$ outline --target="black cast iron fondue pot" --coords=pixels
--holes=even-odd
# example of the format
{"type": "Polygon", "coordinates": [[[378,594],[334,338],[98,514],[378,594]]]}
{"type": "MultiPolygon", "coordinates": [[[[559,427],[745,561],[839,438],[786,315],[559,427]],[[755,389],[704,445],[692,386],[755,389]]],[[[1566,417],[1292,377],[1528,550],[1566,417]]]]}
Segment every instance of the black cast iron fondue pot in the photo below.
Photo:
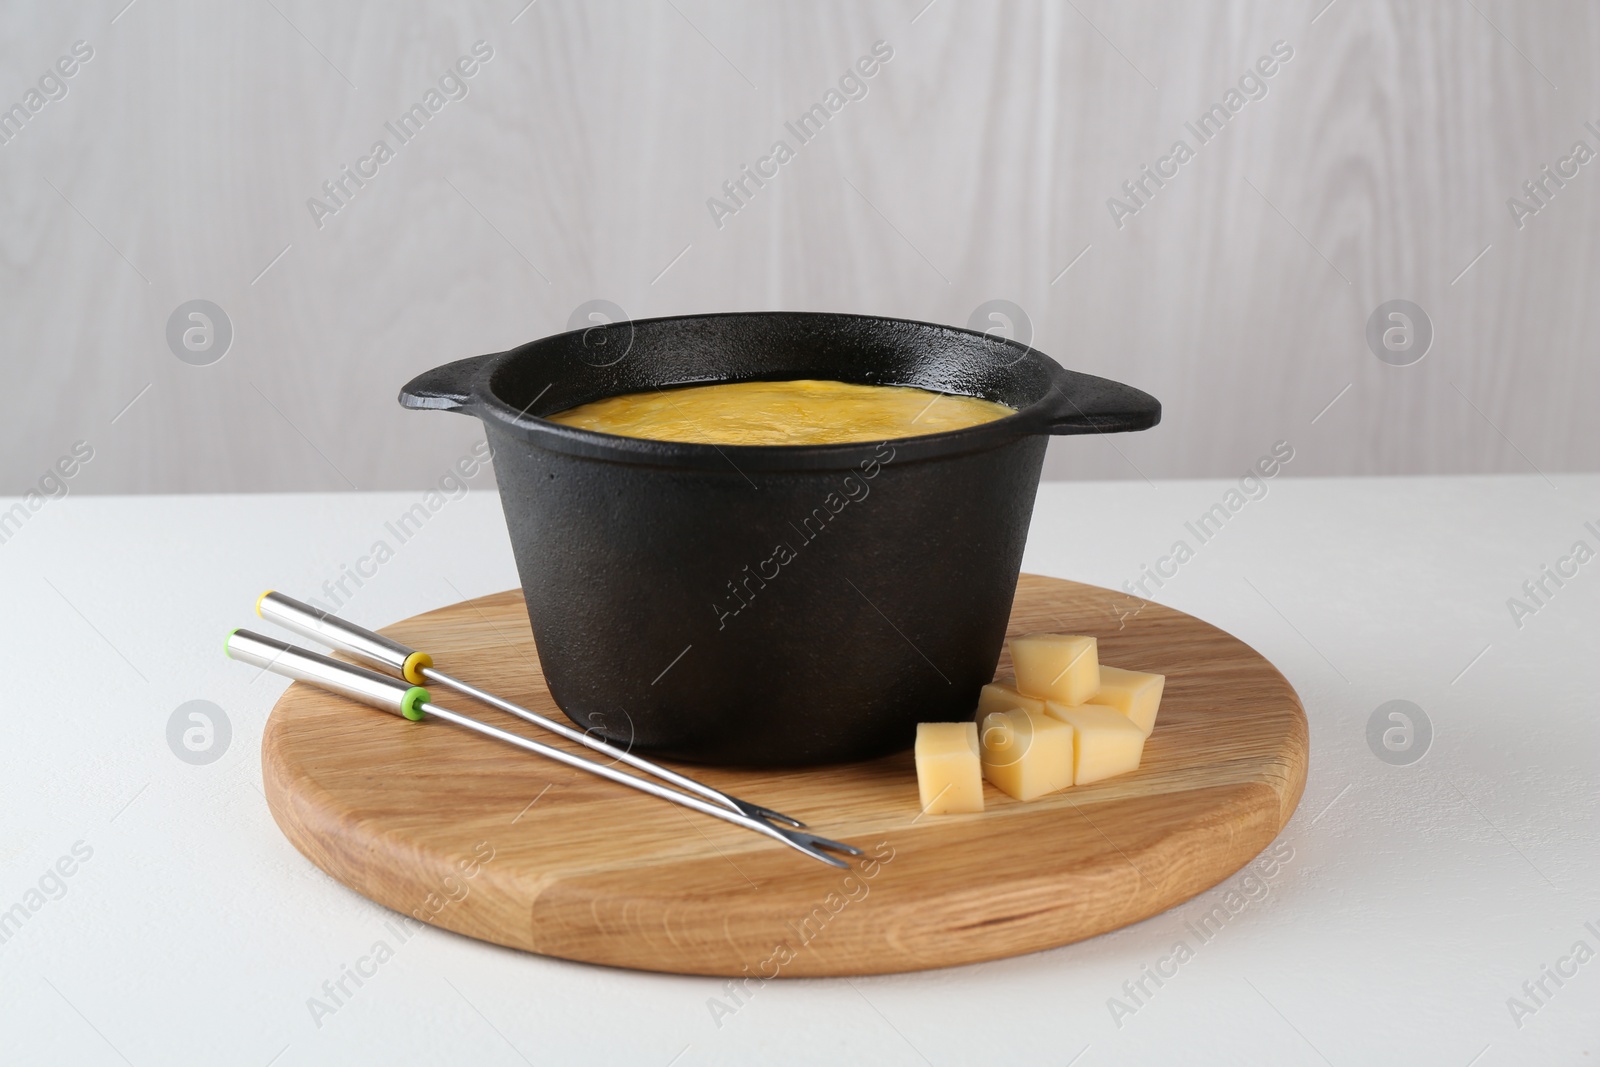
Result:
{"type": "Polygon", "coordinates": [[[919,722],[968,720],[1001,652],[1048,436],[1141,430],[1159,422],[1160,404],[1136,388],[1064,369],[1035,349],[991,336],[929,323],[853,315],[773,312],[701,315],[620,322],[552,336],[503,352],[450,363],[414,378],[400,394],[405,407],[462,411],[483,420],[543,674],[555,701],[577,725],[637,749],[704,763],[779,766],[863,759],[907,748],[919,722]],[[722,446],[630,438],[559,425],[542,417],[612,395],[706,383],[794,378],[905,386],[990,399],[1017,409],[1015,415],[965,429],[885,442],[792,446],[722,446]]]}

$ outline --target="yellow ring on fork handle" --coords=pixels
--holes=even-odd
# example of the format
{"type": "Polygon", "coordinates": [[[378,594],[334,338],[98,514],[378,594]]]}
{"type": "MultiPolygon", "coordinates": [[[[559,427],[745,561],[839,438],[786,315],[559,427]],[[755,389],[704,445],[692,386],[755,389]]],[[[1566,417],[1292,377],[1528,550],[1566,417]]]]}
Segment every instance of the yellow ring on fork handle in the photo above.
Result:
{"type": "Polygon", "coordinates": [[[405,679],[415,686],[423,684],[426,680],[422,673],[423,669],[433,667],[434,662],[430,654],[416,650],[407,657],[402,667],[402,673],[405,679]]]}

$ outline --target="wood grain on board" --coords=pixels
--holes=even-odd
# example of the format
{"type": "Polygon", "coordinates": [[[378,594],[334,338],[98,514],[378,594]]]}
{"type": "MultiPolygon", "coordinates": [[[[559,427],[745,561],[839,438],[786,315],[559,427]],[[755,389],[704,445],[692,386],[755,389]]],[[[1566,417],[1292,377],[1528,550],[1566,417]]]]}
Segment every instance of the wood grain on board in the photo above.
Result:
{"type": "MultiPolygon", "coordinates": [[[[861,764],[768,772],[691,767],[710,784],[806,820],[816,832],[858,844],[870,855],[850,873],[827,868],[762,837],[440,723],[410,723],[299,683],[274,707],[263,738],[264,789],[275,819],[297,848],[332,877],[382,905],[469,936],[556,957],[656,971],[794,977],[911,971],[1016,955],[1077,941],[1154,915],[1220,882],[1270,843],[1296,808],[1307,773],[1307,725],[1298,697],[1277,669],[1238,639],[1178,611],[1101,588],[1027,574],[1019,582],[1009,632],[1050,630],[1096,634],[1103,662],[1167,674],[1164,703],[1138,772],[1022,805],[988,786],[982,815],[922,816],[910,752],[861,764]]],[[[560,715],[544,688],[520,592],[508,591],[418,615],[383,632],[434,654],[440,668],[546,714],[560,715]]],[[[565,741],[436,688],[440,704],[562,746],[565,741]]]]}

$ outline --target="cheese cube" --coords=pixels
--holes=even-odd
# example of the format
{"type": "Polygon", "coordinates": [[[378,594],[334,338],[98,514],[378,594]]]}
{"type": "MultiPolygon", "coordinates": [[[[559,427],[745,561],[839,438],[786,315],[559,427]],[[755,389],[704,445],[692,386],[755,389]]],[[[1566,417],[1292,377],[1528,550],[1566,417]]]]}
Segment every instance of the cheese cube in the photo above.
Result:
{"type": "Polygon", "coordinates": [[[1074,732],[1068,725],[1049,716],[1020,709],[989,713],[979,727],[979,742],[983,775],[990,783],[1020,801],[1028,801],[1073,785],[1074,732]]]}
{"type": "Polygon", "coordinates": [[[1145,740],[1145,733],[1117,708],[1099,705],[1069,706],[1050,701],[1046,706],[1047,715],[1071,727],[1075,735],[1074,781],[1080,786],[1138,769],[1145,740]]]}
{"type": "Polygon", "coordinates": [[[1068,705],[1088,703],[1100,686],[1096,639],[1092,637],[1040,633],[1012,638],[1009,643],[1019,691],[1023,694],[1068,705]]]}
{"type": "Polygon", "coordinates": [[[918,724],[914,753],[922,809],[925,814],[968,813],[984,811],[983,792],[976,724],[971,722],[918,724]]]}
{"type": "Polygon", "coordinates": [[[977,707],[976,720],[980,722],[990,713],[1020,708],[1039,714],[1044,714],[1044,700],[1022,695],[1014,685],[996,681],[982,687],[977,707]]]}
{"type": "Polygon", "coordinates": [[[1153,728],[1164,689],[1165,676],[1158,674],[1136,671],[1100,665],[1100,689],[1092,699],[1093,704],[1115,707],[1126,715],[1148,736],[1153,728]]]}

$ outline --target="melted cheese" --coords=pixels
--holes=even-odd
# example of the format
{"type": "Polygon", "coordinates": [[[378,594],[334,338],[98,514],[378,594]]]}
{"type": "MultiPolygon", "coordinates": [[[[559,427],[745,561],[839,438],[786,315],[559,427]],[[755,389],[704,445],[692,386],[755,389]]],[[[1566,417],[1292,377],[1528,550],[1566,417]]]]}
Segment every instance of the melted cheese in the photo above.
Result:
{"type": "Polygon", "coordinates": [[[939,433],[985,423],[1013,414],[1014,409],[986,400],[907,387],[863,385],[819,380],[725,383],[619,395],[579,406],[548,417],[559,424],[624,436],[682,442],[739,445],[805,445],[876,441],[939,433]]]}

